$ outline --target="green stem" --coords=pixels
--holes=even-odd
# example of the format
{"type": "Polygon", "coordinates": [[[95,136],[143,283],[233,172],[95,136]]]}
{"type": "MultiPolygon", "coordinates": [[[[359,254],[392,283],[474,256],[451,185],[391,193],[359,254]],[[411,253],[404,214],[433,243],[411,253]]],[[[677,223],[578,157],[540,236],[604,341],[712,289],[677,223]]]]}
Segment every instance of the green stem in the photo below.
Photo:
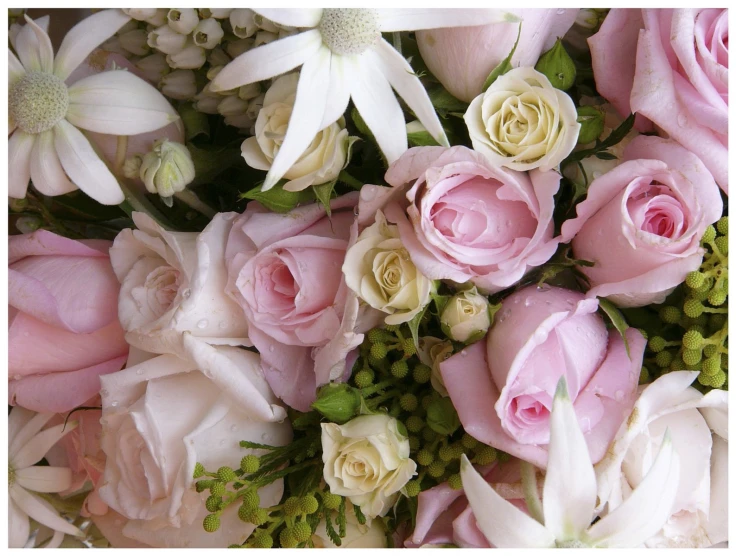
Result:
{"type": "Polygon", "coordinates": [[[375,409],[377,407],[383,402],[396,396],[396,395],[401,393],[399,390],[395,389],[370,400],[366,402],[371,409],[375,409]]]}
{"type": "Polygon", "coordinates": [[[385,389],[395,384],[398,380],[392,378],[378,383],[372,386],[367,387],[361,390],[361,392],[364,397],[369,396],[375,393],[385,389]]]}
{"type": "Polygon", "coordinates": [[[217,214],[215,210],[200,200],[196,194],[190,190],[185,189],[180,192],[174,194],[175,197],[186,204],[209,218],[213,218],[217,214]]]}
{"type": "Polygon", "coordinates": [[[174,229],[162,213],[142,195],[138,195],[135,191],[126,184],[125,180],[118,177],[118,182],[127,200],[119,206],[131,217],[134,211],[145,213],[165,229],[169,230],[174,229]]]}
{"type": "Polygon", "coordinates": [[[127,152],[128,140],[128,136],[124,135],[117,137],[117,144],[115,160],[114,164],[113,173],[117,176],[121,175],[122,168],[125,162],[127,152]]]}
{"type": "Polygon", "coordinates": [[[352,188],[358,190],[363,187],[363,183],[358,180],[352,176],[351,176],[347,171],[343,170],[339,173],[338,180],[352,188]]]}
{"type": "Polygon", "coordinates": [[[542,505],[538,493],[536,477],[536,468],[530,463],[522,460],[520,464],[522,483],[525,499],[530,515],[540,523],[544,524],[542,505]]]}

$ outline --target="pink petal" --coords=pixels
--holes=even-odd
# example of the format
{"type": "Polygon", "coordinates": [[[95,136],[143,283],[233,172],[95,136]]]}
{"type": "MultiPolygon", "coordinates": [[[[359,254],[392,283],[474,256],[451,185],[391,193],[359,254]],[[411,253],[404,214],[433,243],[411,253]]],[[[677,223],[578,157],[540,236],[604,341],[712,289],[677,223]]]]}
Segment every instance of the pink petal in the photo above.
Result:
{"type": "Polygon", "coordinates": [[[78,241],[66,238],[45,230],[39,230],[30,234],[10,236],[8,246],[8,262],[11,264],[25,257],[37,255],[55,255],[89,257],[108,257],[108,252],[111,242],[102,240],[90,240],[78,241]]]}

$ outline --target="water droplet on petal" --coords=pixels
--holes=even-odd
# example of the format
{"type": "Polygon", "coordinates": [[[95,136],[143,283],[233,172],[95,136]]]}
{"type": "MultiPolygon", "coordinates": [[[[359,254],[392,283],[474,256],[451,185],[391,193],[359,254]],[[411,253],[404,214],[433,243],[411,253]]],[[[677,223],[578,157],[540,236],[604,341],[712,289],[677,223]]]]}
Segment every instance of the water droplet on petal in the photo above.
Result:
{"type": "Polygon", "coordinates": [[[191,295],[191,290],[188,288],[187,288],[182,291],[182,296],[186,299],[190,297],[191,295]]]}
{"type": "Polygon", "coordinates": [[[197,327],[200,329],[203,329],[207,327],[209,323],[207,319],[202,319],[197,323],[197,327]]]}
{"type": "Polygon", "coordinates": [[[17,375],[14,375],[13,379],[15,380],[19,380],[23,377],[19,374],[15,374],[17,375]]]}
{"type": "Polygon", "coordinates": [[[460,353],[461,357],[466,357],[468,353],[467,352],[464,348],[460,353]]]}
{"type": "Polygon", "coordinates": [[[369,201],[374,199],[376,195],[376,189],[372,187],[366,187],[361,189],[360,193],[360,197],[364,200],[369,201]]]}
{"type": "Polygon", "coordinates": [[[677,118],[677,122],[680,127],[685,127],[688,123],[688,119],[686,115],[682,113],[680,114],[679,114],[677,118]]]}
{"type": "Polygon", "coordinates": [[[614,395],[615,400],[619,402],[623,401],[624,397],[624,392],[621,390],[617,390],[614,395]]]}
{"type": "Polygon", "coordinates": [[[558,9],[556,12],[557,15],[564,15],[566,11],[565,9],[558,9]]]}
{"type": "Polygon", "coordinates": [[[223,438],[221,441],[220,439],[219,445],[223,446],[225,444],[225,440],[223,438]]]}
{"type": "Polygon", "coordinates": [[[524,301],[524,306],[528,307],[534,304],[534,300],[530,297],[527,297],[524,301]]]}
{"type": "Polygon", "coordinates": [[[269,351],[269,352],[273,353],[275,351],[275,347],[276,346],[272,345],[268,347],[269,351]]]}
{"type": "Polygon", "coordinates": [[[144,369],[142,368],[140,368],[136,370],[136,375],[142,375],[144,373],[144,369]]]}
{"type": "Polygon", "coordinates": [[[537,291],[543,292],[548,291],[552,288],[547,284],[543,284],[538,286],[537,287],[537,291]]]}
{"type": "Polygon", "coordinates": [[[234,424],[230,426],[230,431],[235,432],[237,429],[238,428],[237,425],[234,424]]]}
{"type": "Polygon", "coordinates": [[[118,405],[118,401],[112,401],[111,404],[112,407],[117,407],[118,405]]]}

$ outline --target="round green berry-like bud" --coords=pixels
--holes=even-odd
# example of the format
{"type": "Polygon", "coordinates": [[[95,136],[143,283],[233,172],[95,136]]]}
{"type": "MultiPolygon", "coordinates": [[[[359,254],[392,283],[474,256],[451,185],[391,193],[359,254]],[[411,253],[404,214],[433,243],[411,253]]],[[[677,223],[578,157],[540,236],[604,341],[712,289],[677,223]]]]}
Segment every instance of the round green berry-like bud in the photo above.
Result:
{"type": "Polygon", "coordinates": [[[220,517],[214,513],[210,513],[204,518],[203,523],[203,527],[205,531],[211,533],[217,531],[220,527],[220,517]]]}
{"type": "Polygon", "coordinates": [[[666,343],[665,339],[659,336],[655,336],[648,340],[648,344],[649,348],[652,352],[657,353],[661,352],[666,347],[666,343]]]}
{"type": "Polygon", "coordinates": [[[237,477],[233,469],[227,466],[223,466],[218,469],[217,474],[218,478],[225,483],[233,482],[237,477]]]}
{"type": "Polygon", "coordinates": [[[325,492],[322,497],[323,505],[326,508],[330,510],[336,510],[340,505],[342,498],[341,496],[333,494],[329,492],[325,492]]]}
{"type": "Polygon", "coordinates": [[[463,447],[470,450],[474,448],[478,445],[478,441],[473,437],[467,433],[464,433],[461,440],[461,443],[463,447]]]}
{"type": "Polygon", "coordinates": [[[437,433],[429,427],[425,427],[422,431],[422,435],[423,439],[427,442],[432,442],[436,439],[437,435],[437,433]]]}
{"type": "Polygon", "coordinates": [[[201,463],[197,462],[194,469],[193,476],[196,479],[203,476],[204,475],[206,471],[204,467],[201,463]]]}
{"type": "Polygon", "coordinates": [[[706,301],[708,298],[711,290],[705,287],[699,290],[692,290],[689,295],[689,298],[701,302],[706,301]]]}
{"type": "Polygon", "coordinates": [[[703,337],[701,332],[692,328],[683,335],[682,341],[682,345],[687,349],[692,350],[698,350],[702,349],[704,341],[703,337]]]}
{"type": "Polygon", "coordinates": [[[701,372],[706,375],[711,376],[715,376],[721,369],[721,360],[720,353],[704,360],[702,365],[701,372]]]}
{"type": "Polygon", "coordinates": [[[434,478],[438,478],[442,476],[445,472],[446,467],[445,463],[438,460],[431,463],[427,468],[427,472],[430,476],[434,478]]]}
{"type": "Polygon", "coordinates": [[[292,533],[291,529],[284,528],[281,532],[279,536],[279,540],[282,548],[294,548],[298,543],[294,537],[292,533]]]}
{"type": "Polygon", "coordinates": [[[414,452],[419,449],[421,443],[419,438],[415,436],[409,436],[408,441],[409,439],[410,452],[414,452]]]}
{"type": "Polygon", "coordinates": [[[705,275],[699,271],[693,271],[688,273],[685,280],[686,285],[692,289],[697,289],[701,287],[705,282],[705,275]]]}
{"type": "Polygon", "coordinates": [[[424,421],[420,417],[416,416],[410,416],[406,422],[406,426],[409,432],[417,433],[421,431],[424,426],[424,421]]]}
{"type": "Polygon", "coordinates": [[[460,474],[456,473],[449,476],[447,481],[449,486],[454,490],[458,490],[462,489],[462,482],[460,474]]]}
{"type": "Polygon", "coordinates": [[[708,328],[712,331],[717,331],[721,329],[727,322],[727,315],[722,313],[714,313],[709,316],[708,328]]]}
{"type": "Polygon", "coordinates": [[[198,493],[200,493],[204,491],[205,490],[210,489],[215,481],[207,479],[208,480],[201,480],[196,482],[195,484],[195,488],[198,493]]]}
{"type": "Polygon", "coordinates": [[[389,335],[385,333],[385,331],[379,328],[374,328],[369,331],[367,336],[370,343],[374,344],[377,343],[382,343],[386,341],[389,335]]]}
{"type": "Polygon", "coordinates": [[[650,374],[648,369],[646,366],[642,366],[638,383],[641,385],[646,383],[651,379],[650,374]]]}
{"type": "Polygon", "coordinates": [[[248,517],[247,521],[257,526],[262,525],[268,521],[269,516],[267,511],[263,508],[257,508],[256,510],[252,511],[248,517]]]}
{"type": "Polygon", "coordinates": [[[240,464],[240,468],[245,474],[249,475],[253,473],[257,472],[260,467],[260,459],[258,456],[252,455],[247,455],[242,458],[240,464]]]}
{"type": "Polygon", "coordinates": [[[675,324],[679,322],[682,317],[682,314],[679,308],[672,306],[663,306],[659,311],[659,316],[662,321],[669,324],[675,324]]]}
{"type": "Polygon", "coordinates": [[[274,543],[273,539],[270,534],[265,531],[258,531],[254,536],[251,542],[253,548],[260,548],[265,549],[272,548],[274,543]]]}
{"type": "Polygon", "coordinates": [[[432,394],[424,396],[421,400],[421,404],[422,408],[426,410],[436,398],[432,394]]]}
{"type": "Polygon", "coordinates": [[[292,496],[287,498],[283,505],[283,510],[285,515],[290,516],[295,516],[301,513],[301,507],[299,498],[292,496]]]}
{"type": "Polygon", "coordinates": [[[423,466],[429,466],[434,460],[434,454],[429,450],[425,448],[425,449],[420,450],[417,454],[416,458],[418,463],[423,466]]]}
{"type": "Polygon", "coordinates": [[[416,354],[417,350],[416,346],[412,338],[405,338],[402,344],[402,350],[407,357],[416,354]]]}
{"type": "Polygon", "coordinates": [[[699,317],[703,312],[704,307],[701,302],[695,299],[687,299],[684,304],[683,308],[684,312],[688,317],[695,318],[699,317]]]}
{"type": "Polygon", "coordinates": [[[727,291],[723,290],[712,290],[709,294],[707,299],[710,304],[714,306],[718,306],[722,305],[726,302],[727,298],[727,291]]]}
{"type": "Polygon", "coordinates": [[[718,249],[722,255],[727,256],[728,254],[728,236],[719,236],[714,241],[715,245],[718,249]]]}
{"type": "Polygon", "coordinates": [[[371,346],[370,353],[371,356],[378,360],[381,360],[385,358],[388,352],[387,346],[382,343],[376,343],[371,346]]]}
{"type": "Polygon", "coordinates": [[[645,329],[641,328],[637,328],[637,329],[644,339],[647,340],[649,339],[649,335],[647,331],[645,329]]]}
{"type": "Polygon", "coordinates": [[[716,223],[716,228],[719,234],[723,235],[727,235],[728,233],[728,216],[722,216],[716,223]]]}
{"type": "Polygon", "coordinates": [[[371,385],[373,381],[374,376],[372,372],[366,369],[357,372],[354,378],[355,385],[359,388],[365,388],[371,385]]]}
{"type": "Polygon", "coordinates": [[[222,481],[214,480],[211,485],[209,489],[211,495],[221,496],[224,495],[226,490],[225,485],[222,481]]]}
{"type": "Polygon", "coordinates": [[[415,367],[413,373],[413,378],[417,383],[422,384],[426,383],[430,380],[432,371],[430,367],[422,363],[421,363],[415,367]]]}
{"type": "Polygon", "coordinates": [[[674,357],[668,368],[671,371],[685,370],[686,366],[680,355],[679,354],[675,357],[674,357]]]}
{"type": "Polygon", "coordinates": [[[414,411],[418,406],[418,400],[416,396],[410,393],[402,395],[399,401],[401,409],[405,411],[414,411]]]}
{"type": "Polygon", "coordinates": [[[404,491],[407,497],[414,497],[418,496],[421,491],[420,483],[416,480],[410,480],[404,487],[404,491]]]}
{"type": "Polygon", "coordinates": [[[716,232],[715,228],[711,225],[709,225],[706,229],[702,237],[701,242],[702,243],[708,243],[712,242],[715,238],[716,236],[716,232]]]}
{"type": "Polygon", "coordinates": [[[385,328],[386,331],[391,332],[395,332],[400,329],[400,325],[386,325],[385,328]]]}
{"type": "Polygon", "coordinates": [[[488,465],[496,460],[498,456],[497,450],[491,446],[483,445],[480,449],[476,449],[474,461],[479,465],[488,465]]]}
{"type": "Polygon", "coordinates": [[[727,376],[723,370],[719,370],[716,374],[712,376],[706,375],[702,372],[698,376],[698,380],[702,385],[711,387],[712,388],[718,388],[722,387],[725,383],[727,376]]]}
{"type": "Polygon", "coordinates": [[[449,446],[442,446],[439,450],[439,459],[445,462],[451,462],[454,458],[454,450],[449,446]]]}
{"type": "Polygon", "coordinates": [[[247,489],[242,498],[242,505],[247,507],[251,512],[256,510],[260,505],[260,498],[257,491],[254,489],[247,489]]]}
{"type": "Polygon", "coordinates": [[[658,353],[655,358],[655,361],[658,366],[662,368],[668,367],[672,361],[673,357],[672,353],[668,351],[662,351],[658,353]]]}
{"type": "Polygon", "coordinates": [[[691,366],[697,365],[701,361],[702,357],[702,350],[684,349],[682,353],[682,358],[686,365],[691,366]]]}
{"type": "Polygon", "coordinates": [[[703,354],[706,358],[714,356],[718,351],[718,346],[714,344],[709,344],[704,346],[703,350],[703,354]]]}
{"type": "Polygon", "coordinates": [[[307,514],[311,514],[316,513],[319,507],[319,504],[317,500],[313,495],[309,494],[301,498],[300,502],[301,506],[302,513],[307,514]]]}
{"type": "Polygon", "coordinates": [[[400,379],[406,377],[408,374],[409,370],[407,362],[402,359],[392,363],[390,370],[391,374],[395,377],[400,379]]]}
{"type": "Polygon", "coordinates": [[[222,502],[222,498],[219,496],[211,495],[206,499],[205,506],[208,512],[214,512],[218,511],[221,507],[222,502]]]}
{"type": "Polygon", "coordinates": [[[311,537],[312,533],[311,527],[304,521],[297,521],[291,528],[291,533],[295,540],[299,543],[305,542],[311,537]]]}

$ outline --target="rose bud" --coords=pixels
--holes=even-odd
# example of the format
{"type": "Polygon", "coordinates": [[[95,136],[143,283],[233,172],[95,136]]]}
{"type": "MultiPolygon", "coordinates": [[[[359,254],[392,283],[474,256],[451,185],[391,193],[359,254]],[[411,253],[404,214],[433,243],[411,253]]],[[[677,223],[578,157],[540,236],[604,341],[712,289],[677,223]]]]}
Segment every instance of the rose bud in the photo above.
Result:
{"type": "Polygon", "coordinates": [[[452,296],[441,313],[440,320],[443,332],[449,337],[456,341],[468,343],[472,343],[485,335],[491,324],[490,305],[486,297],[478,293],[476,289],[471,289],[452,296]]]}

